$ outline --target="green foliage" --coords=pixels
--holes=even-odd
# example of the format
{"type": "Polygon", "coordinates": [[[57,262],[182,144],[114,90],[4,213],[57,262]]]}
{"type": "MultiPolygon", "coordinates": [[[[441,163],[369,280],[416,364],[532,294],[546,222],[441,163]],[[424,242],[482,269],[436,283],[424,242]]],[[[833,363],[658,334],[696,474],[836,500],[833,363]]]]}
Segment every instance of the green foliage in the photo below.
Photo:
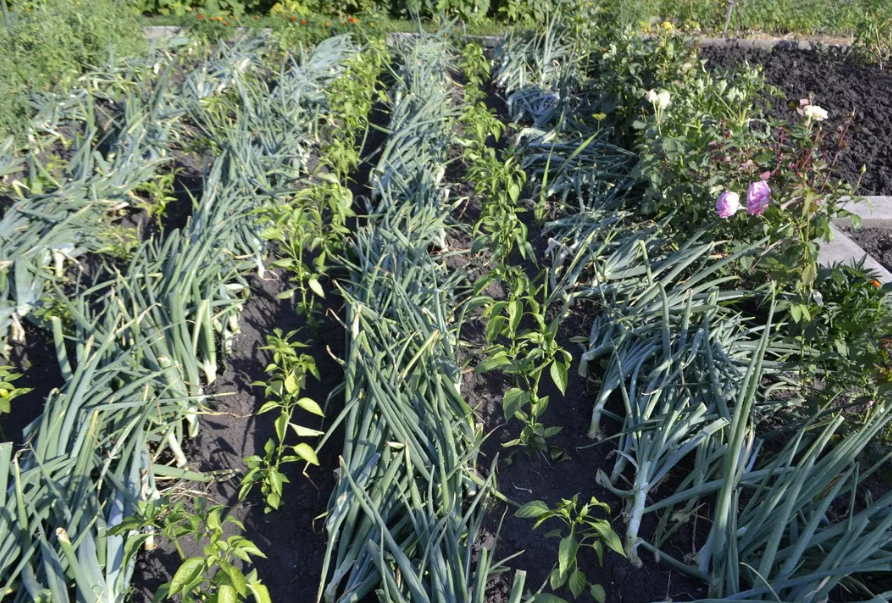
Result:
{"type": "Polygon", "coordinates": [[[14,382],[21,378],[21,374],[16,372],[14,367],[6,365],[0,365],[0,415],[11,413],[11,403],[17,398],[32,391],[32,388],[24,388],[16,387],[14,382]]]}
{"type": "Polygon", "coordinates": [[[478,149],[469,147],[465,154],[466,158],[470,163],[467,169],[467,177],[482,197],[481,215],[474,227],[475,240],[471,252],[476,253],[487,247],[491,252],[493,261],[499,262],[509,257],[516,247],[523,258],[532,258],[535,254],[528,240],[528,228],[518,215],[524,211],[519,205],[521,192],[526,181],[526,174],[519,164],[519,160],[509,150],[507,159],[501,159],[495,148],[485,147],[478,149]]]}
{"type": "Polygon", "coordinates": [[[489,61],[486,56],[483,46],[476,42],[468,42],[461,50],[458,59],[458,66],[461,70],[467,83],[471,84],[479,88],[488,82],[491,71],[491,66],[489,61]]]}
{"type": "Polygon", "coordinates": [[[109,224],[100,232],[99,239],[99,246],[95,252],[105,254],[113,258],[126,261],[130,260],[140,243],[136,228],[128,227],[116,224],[109,224]]]}
{"type": "Polygon", "coordinates": [[[660,113],[648,107],[650,115],[644,121],[638,120],[632,124],[637,130],[637,150],[640,158],[638,173],[648,186],[645,196],[645,210],[661,216],[677,211],[687,231],[698,228],[715,220],[715,199],[723,189],[744,192],[752,179],[762,172],[751,158],[768,161],[770,154],[770,130],[750,127],[750,121],[758,117],[757,102],[766,87],[759,71],[747,68],[726,77],[712,75],[697,61],[683,64],[676,75],[669,74],[665,91],[670,95],[671,105],[660,113]],[[740,169],[750,165],[751,169],[740,169]]]}
{"type": "MultiPolygon", "coordinates": [[[[497,142],[506,129],[505,125],[496,115],[494,110],[488,108],[483,101],[479,101],[466,108],[459,120],[463,125],[468,139],[465,143],[468,149],[466,155],[473,159],[475,151],[482,152],[488,152],[483,150],[490,135],[497,142]]],[[[465,89],[467,100],[469,92],[478,89],[467,85],[465,89]]],[[[487,160],[481,158],[481,162],[487,160]]],[[[474,174],[480,176],[484,174],[474,174]]]]}
{"type": "Polygon", "coordinates": [[[485,335],[487,346],[481,351],[486,357],[475,369],[478,374],[498,370],[512,377],[513,385],[503,396],[503,412],[506,420],[517,419],[525,424],[518,439],[505,443],[506,447],[521,446],[530,454],[537,452],[547,454],[550,459],[557,460],[564,456],[562,450],[548,445],[548,439],[560,432],[562,427],[547,427],[539,421],[549,403],[549,397],[539,395],[540,380],[547,370],[551,380],[562,396],[566,390],[572,356],[558,344],[556,339],[561,317],[547,321],[539,297],[548,298],[544,285],[536,286],[518,266],[500,265],[492,270],[475,284],[475,296],[468,307],[482,307],[482,316],[486,321],[485,335]],[[503,301],[478,294],[492,283],[499,283],[509,291],[503,301]]]}
{"type": "Polygon", "coordinates": [[[344,74],[334,80],[326,90],[326,96],[330,109],[330,119],[322,134],[321,162],[329,166],[340,182],[345,182],[349,174],[357,169],[360,159],[359,154],[369,126],[369,116],[374,102],[383,101],[385,94],[377,89],[377,82],[389,56],[385,38],[374,38],[369,40],[364,50],[348,63],[344,74]]]}
{"type": "Polygon", "coordinates": [[[24,136],[32,110],[29,103],[29,94],[62,90],[71,85],[87,68],[104,64],[112,57],[130,56],[146,48],[138,20],[131,10],[112,0],[43,0],[25,5],[17,3],[8,11],[8,19],[0,20],[0,96],[0,139],[8,134],[24,136]]]}
{"type": "Polygon", "coordinates": [[[268,3],[258,0],[127,0],[128,3],[141,13],[150,14],[172,15],[183,16],[194,10],[212,15],[223,14],[227,16],[241,16],[247,13],[268,9],[268,3]]]}
{"type": "Polygon", "coordinates": [[[865,14],[855,32],[851,50],[852,57],[865,64],[875,64],[884,69],[892,63],[892,16],[882,17],[875,13],[865,14]]]}
{"type": "Polygon", "coordinates": [[[593,109],[598,113],[602,113],[617,131],[617,136],[630,148],[635,138],[633,124],[649,106],[645,98],[647,91],[672,83],[675,78],[699,65],[698,51],[672,29],[661,28],[655,37],[642,38],[639,33],[630,29],[602,32],[599,47],[593,48],[589,68],[593,73],[592,87],[599,92],[593,109]]]}
{"type": "Polygon", "coordinates": [[[159,174],[134,188],[134,192],[139,196],[140,204],[145,210],[150,218],[156,219],[160,227],[162,219],[166,216],[167,205],[177,199],[173,193],[175,181],[179,170],[175,168],[159,174]]]}
{"type": "Polygon", "coordinates": [[[610,99],[599,107],[618,124],[620,134],[628,123],[632,128],[625,135],[633,140],[640,160],[634,175],[646,185],[642,203],[643,211],[658,218],[678,214],[679,238],[686,238],[692,230],[713,225],[710,236],[715,239],[730,238],[734,248],[767,238],[765,255],[757,264],[752,257],[741,259],[740,271],[767,276],[784,287],[797,291],[801,300],[808,300],[817,272],[818,240],[829,241],[831,220],[842,212],[843,199],[854,196],[855,187],[842,182],[835,173],[836,153],[824,150],[826,137],[831,134],[834,149],[844,149],[848,125],[835,134],[825,133],[819,120],[808,117],[809,99],[795,99],[803,108],[802,117],[792,122],[768,120],[762,98],[766,87],[759,71],[746,67],[735,73],[712,75],[686,50],[682,39],[668,23],[657,38],[643,41],[621,36],[596,59],[598,79],[610,92],[610,99]],[[772,201],[762,215],[746,217],[744,211],[725,220],[716,220],[716,198],[726,190],[745,200],[751,183],[762,181],[770,185],[772,201]],[[666,95],[664,103],[650,95],[666,95]],[[605,74],[605,69],[614,66],[617,71],[605,74]]]}
{"type": "Polygon", "coordinates": [[[493,151],[485,149],[490,136],[497,142],[505,131],[506,126],[498,117],[493,109],[488,108],[485,102],[487,95],[481,88],[489,80],[491,67],[482,47],[476,43],[468,43],[462,50],[458,64],[465,78],[463,111],[459,121],[464,127],[465,140],[461,143],[465,146],[465,157],[472,161],[482,153],[486,157],[479,157],[477,169],[472,166],[469,176],[475,184],[487,185],[481,180],[486,176],[481,170],[485,161],[491,161],[493,151]]]}
{"type": "Polygon", "coordinates": [[[887,338],[892,329],[892,298],[888,289],[883,289],[871,273],[860,266],[839,265],[820,269],[815,282],[814,293],[808,304],[791,305],[789,309],[792,320],[790,328],[799,342],[811,352],[803,361],[803,368],[825,378],[827,382],[823,390],[829,397],[835,397],[839,392],[855,388],[873,399],[888,391],[892,385],[888,378],[887,338]]]}
{"type": "Polygon", "coordinates": [[[272,378],[268,381],[258,381],[251,385],[263,387],[266,401],[259,410],[258,414],[274,411],[280,412],[274,423],[276,437],[267,441],[263,456],[254,455],[245,460],[249,470],[243,479],[239,493],[239,500],[244,500],[256,484],[261,484],[261,491],[266,503],[265,513],[277,510],[281,504],[284,484],[289,481],[281,469],[284,464],[302,461],[318,466],[315,450],[308,443],[287,444],[292,430],[298,438],[315,437],[323,433],[293,422],[293,414],[298,408],[317,416],[324,416],[322,409],[315,401],[302,395],[308,375],[320,380],[320,374],[312,356],[297,351],[308,346],[295,340],[297,331],[284,334],[278,327],[267,339],[268,344],[260,349],[273,351],[273,362],[264,369],[272,378]]]}
{"type": "Polygon", "coordinates": [[[181,558],[181,563],[170,583],[161,586],[156,592],[153,602],[179,597],[183,603],[213,602],[218,603],[241,603],[251,597],[255,603],[270,603],[268,589],[258,579],[256,570],[252,570],[246,575],[236,566],[238,561],[250,564],[252,557],[267,557],[255,544],[238,534],[224,538],[225,526],[230,524],[242,532],[246,529],[241,522],[231,516],[223,517],[224,505],[209,505],[205,498],[195,498],[191,512],[183,501],[173,502],[168,498],[139,502],[138,512],[108,531],[109,536],[120,536],[138,530],[138,535],[128,539],[125,552],[126,562],[130,561],[142,545],[152,540],[156,531],[173,543],[181,558]],[[203,556],[186,558],[180,543],[185,538],[203,545],[203,556]]]}
{"type": "MultiPolygon", "coordinates": [[[[883,0],[746,0],[736,2],[732,16],[730,32],[743,34],[754,31],[777,34],[795,33],[848,35],[855,30],[865,15],[873,13],[888,14],[889,4],[883,0]]],[[[602,0],[602,4],[609,16],[611,21],[640,28],[669,19],[686,28],[718,32],[723,31],[728,5],[727,0],[602,0]]]]}
{"type": "Polygon", "coordinates": [[[349,232],[346,227],[347,218],[353,216],[352,205],[353,197],[351,191],[329,175],[320,175],[319,180],[298,191],[288,203],[269,204],[260,209],[261,222],[266,225],[260,235],[264,240],[273,241],[281,257],[270,264],[274,267],[286,269],[295,288],[282,294],[282,298],[289,298],[296,293],[299,297],[297,308],[299,314],[306,317],[314,330],[325,294],[321,281],[325,275],[332,253],[342,244],[344,236],[349,232]]]}
{"type": "MultiPolygon", "coordinates": [[[[594,511],[599,508],[609,514],[610,510],[608,505],[599,501],[593,496],[589,502],[580,506],[578,493],[571,500],[563,499],[553,509],[539,499],[525,504],[516,512],[516,517],[535,520],[534,529],[551,519],[556,519],[565,525],[561,528],[552,530],[545,534],[545,538],[560,538],[557,566],[552,571],[549,577],[549,586],[556,591],[566,586],[570,591],[574,600],[587,590],[598,603],[603,603],[605,599],[604,587],[599,584],[590,582],[578,562],[578,551],[587,547],[595,551],[602,566],[605,550],[611,550],[620,555],[625,556],[621,541],[608,520],[594,517],[594,511]]],[[[554,601],[538,594],[534,601],[554,601]]]]}

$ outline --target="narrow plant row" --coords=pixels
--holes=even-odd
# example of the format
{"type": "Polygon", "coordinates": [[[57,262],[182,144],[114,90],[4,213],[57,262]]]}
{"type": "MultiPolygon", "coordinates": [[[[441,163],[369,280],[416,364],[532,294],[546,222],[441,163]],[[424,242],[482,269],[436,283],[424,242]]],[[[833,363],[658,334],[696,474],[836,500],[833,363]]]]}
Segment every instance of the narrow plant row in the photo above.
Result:
{"type": "MultiPolygon", "coordinates": [[[[373,197],[368,204],[368,223],[356,232],[347,261],[351,281],[341,288],[347,304],[347,350],[344,391],[347,406],[335,423],[346,431],[338,483],[330,499],[326,527],[329,539],[319,598],[328,601],[357,601],[374,590],[383,601],[484,601],[487,577],[499,568],[489,547],[476,548],[491,483],[478,477],[475,466],[481,435],[472,411],[462,399],[455,300],[458,273],[449,274],[433,252],[444,245],[450,210],[443,174],[448,150],[453,143],[452,122],[458,116],[446,70],[453,55],[443,35],[422,35],[395,48],[394,85],[390,92],[390,132],[372,176],[373,197]]],[[[523,579],[518,576],[511,601],[520,601],[523,579]]]]}

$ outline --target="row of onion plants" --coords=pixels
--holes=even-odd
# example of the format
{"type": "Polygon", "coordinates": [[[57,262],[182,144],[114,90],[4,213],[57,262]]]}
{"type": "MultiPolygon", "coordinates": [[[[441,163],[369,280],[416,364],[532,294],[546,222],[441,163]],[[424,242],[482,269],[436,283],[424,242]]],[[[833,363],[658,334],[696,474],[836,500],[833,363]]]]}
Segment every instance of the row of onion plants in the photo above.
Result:
{"type": "MultiPolygon", "coordinates": [[[[888,404],[878,402],[856,421],[844,412],[852,403],[809,410],[796,394],[804,385],[797,380],[801,349],[783,336],[775,313],[780,299],[787,310],[795,305],[787,281],[756,283],[747,274],[756,259],[785,248],[787,242],[765,238],[732,246],[713,234],[720,225],[691,231],[692,217],[679,210],[658,218],[648,207],[654,197],[642,199],[642,167],[636,152],[623,144],[623,122],[611,127],[603,108],[641,120],[632,128],[653,133],[656,147],[672,107],[668,91],[654,91],[645,98],[620,99],[597,85],[626,74],[587,72],[589,53],[611,58],[619,44],[575,37],[556,22],[543,33],[512,37],[498,50],[496,82],[505,91],[513,118],[528,125],[521,133],[532,198],[549,201],[552,218],[543,229],[549,239],[551,296],[567,310],[582,303],[593,312],[590,333],[576,338],[583,350],[578,373],[592,378],[597,387],[589,435],[617,443],[613,472],[598,474],[598,483],[626,501],[626,554],[638,564],[642,547],[678,570],[709,582],[711,598],[726,600],[825,600],[838,585],[868,598],[877,595],[876,572],[887,571],[892,553],[890,495],[873,500],[863,485],[890,457],[867,456],[868,446],[892,421],[888,404]],[[678,559],[665,549],[674,535],[704,514],[709,518],[709,535],[695,554],[678,559]],[[641,535],[642,520],[655,513],[658,527],[652,537],[641,535]],[[619,412],[608,411],[609,399],[620,403],[619,412]]],[[[706,74],[697,81],[700,91],[720,89],[738,99],[742,124],[759,115],[743,89],[706,74]]],[[[666,53],[666,37],[629,43],[628,62],[666,53]]],[[[659,84],[659,69],[652,80],[630,69],[629,79],[645,85],[659,84]]],[[[727,204],[728,196],[719,199],[718,219],[728,218],[727,204]]],[[[766,210],[755,197],[750,213],[758,217],[766,210]]],[[[648,169],[669,172],[650,156],[648,169]]],[[[704,69],[698,62],[683,69],[704,69]]],[[[797,293],[809,274],[794,286],[797,293]]],[[[693,87],[677,93],[695,94],[693,87]]]]}
{"type": "MultiPolygon", "coordinates": [[[[372,197],[367,203],[367,221],[355,232],[345,261],[351,278],[340,286],[346,305],[345,407],[322,444],[340,427],[346,434],[336,487],[331,495],[326,523],[329,539],[319,596],[326,601],[359,601],[374,590],[381,601],[484,601],[488,576],[499,569],[490,547],[477,548],[491,483],[481,478],[475,465],[482,436],[472,410],[462,398],[458,342],[460,323],[455,317],[457,273],[449,274],[442,260],[451,207],[444,175],[449,149],[454,144],[453,121],[459,116],[447,71],[453,55],[444,33],[400,41],[393,53],[395,61],[388,101],[391,122],[371,177],[372,197]]],[[[518,574],[510,601],[521,600],[523,576],[518,574]]]]}
{"type": "MultiPolygon", "coordinates": [[[[197,67],[173,92],[156,85],[142,112],[133,124],[153,122],[147,113],[166,110],[189,115],[193,126],[208,128],[225,108],[230,127],[213,131],[222,150],[206,176],[204,191],[185,227],[142,243],[124,267],[100,268],[93,284],[69,301],[59,285],[52,284],[54,295],[67,311],[50,319],[65,385],[48,397],[43,414],[26,430],[28,447],[13,457],[11,444],[0,444],[3,459],[0,532],[4,535],[0,566],[4,593],[16,600],[71,601],[72,591],[77,600],[123,601],[126,596],[137,547],[152,535],[113,530],[125,517],[139,513],[141,502],[159,496],[158,478],[210,479],[187,469],[181,441],[198,430],[198,416],[207,403],[204,386],[214,380],[221,358],[218,341],[226,348],[237,329],[238,313],[247,292],[243,273],[261,265],[262,246],[255,210],[263,204],[277,201],[303,169],[320,113],[325,110],[322,91],[357,48],[344,37],[331,39],[278,73],[275,91],[264,78],[250,76],[250,66],[259,63],[260,43],[244,43],[221,49],[214,65],[197,67]],[[230,101],[219,99],[225,90],[230,101]]],[[[107,172],[103,163],[96,178],[137,179],[132,172],[107,172]]],[[[78,182],[78,191],[86,188],[102,202],[105,190],[78,182]]],[[[27,196],[17,203],[17,215],[30,216],[27,196]]],[[[115,160],[142,164],[128,154],[113,153],[115,160]]],[[[52,233],[64,232],[54,220],[48,230],[52,233]]],[[[165,139],[149,136],[161,149],[165,139]]]]}

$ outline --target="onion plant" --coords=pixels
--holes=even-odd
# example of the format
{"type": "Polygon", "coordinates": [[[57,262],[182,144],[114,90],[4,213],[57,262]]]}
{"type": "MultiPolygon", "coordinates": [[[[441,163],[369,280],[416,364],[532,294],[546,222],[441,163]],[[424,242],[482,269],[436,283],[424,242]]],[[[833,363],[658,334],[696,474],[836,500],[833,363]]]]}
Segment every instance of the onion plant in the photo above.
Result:
{"type": "MultiPolygon", "coordinates": [[[[289,183],[281,166],[293,166],[305,132],[311,132],[313,116],[326,108],[306,109],[271,151],[254,131],[262,123],[256,112],[240,111],[238,124],[221,135],[222,152],[207,175],[204,192],[185,227],[142,244],[126,267],[105,267],[93,275],[95,283],[79,290],[76,300],[70,302],[45,272],[51,261],[60,272],[65,258],[89,249],[89,236],[101,228],[101,219],[110,209],[126,206],[128,193],[164,159],[172,119],[192,101],[167,97],[160,84],[142,105],[130,100],[121,104],[120,123],[101,128],[113,134],[103,142],[110,151],[105,155],[95,152],[98,127],[89,122],[57,191],[18,200],[0,222],[5,319],[15,325],[24,304],[33,304],[51,286],[70,324],[67,332],[60,317],[51,317],[58,359],[66,385],[49,395],[42,415],[24,431],[29,446],[13,458],[11,444],[0,445],[0,593],[14,601],[124,601],[133,567],[133,548],[146,541],[145,535],[107,533],[127,516],[139,514],[138,503],[159,496],[156,478],[207,481],[211,477],[187,470],[182,441],[198,429],[197,414],[206,402],[203,387],[215,379],[221,355],[218,341],[226,349],[238,327],[237,319],[247,285],[242,274],[258,266],[263,248],[254,210],[278,196],[289,183]]],[[[310,82],[324,82],[338,70],[327,53],[308,57],[294,76],[310,82]]],[[[78,115],[90,115],[89,105],[78,115]]]]}
{"type": "MultiPolygon", "coordinates": [[[[424,35],[397,48],[396,84],[391,94],[391,138],[386,142],[373,178],[375,196],[370,202],[370,222],[355,233],[350,257],[345,260],[351,279],[340,288],[347,303],[347,347],[344,389],[346,405],[331,429],[344,425],[345,439],[336,488],[331,496],[326,523],[329,539],[318,598],[328,601],[357,601],[376,589],[381,601],[483,602],[488,575],[501,569],[488,548],[480,549],[474,562],[475,543],[483,520],[484,503],[494,484],[478,476],[475,464],[481,437],[474,414],[460,395],[461,374],[457,346],[459,326],[451,315],[458,275],[450,275],[429,251],[442,242],[450,208],[442,182],[452,116],[445,66],[449,56],[444,38],[424,35]]],[[[518,573],[510,601],[520,601],[524,576],[518,573]]]]}

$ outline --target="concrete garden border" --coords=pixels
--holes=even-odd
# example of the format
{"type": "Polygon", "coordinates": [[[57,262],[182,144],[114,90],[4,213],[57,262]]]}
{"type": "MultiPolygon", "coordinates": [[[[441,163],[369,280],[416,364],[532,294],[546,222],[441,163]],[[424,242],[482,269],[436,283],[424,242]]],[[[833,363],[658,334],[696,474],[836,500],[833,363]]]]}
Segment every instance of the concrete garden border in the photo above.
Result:
{"type": "MultiPolygon", "coordinates": [[[[881,265],[877,260],[870,256],[856,243],[837,227],[851,227],[851,219],[843,218],[835,221],[832,227],[834,238],[832,242],[820,245],[819,261],[823,266],[841,262],[846,263],[860,260],[865,257],[865,267],[877,272],[879,281],[883,283],[892,283],[892,273],[881,265]]],[[[864,228],[874,228],[892,231],[892,197],[862,197],[868,202],[854,203],[850,204],[845,207],[848,211],[860,217],[864,228]]]]}

